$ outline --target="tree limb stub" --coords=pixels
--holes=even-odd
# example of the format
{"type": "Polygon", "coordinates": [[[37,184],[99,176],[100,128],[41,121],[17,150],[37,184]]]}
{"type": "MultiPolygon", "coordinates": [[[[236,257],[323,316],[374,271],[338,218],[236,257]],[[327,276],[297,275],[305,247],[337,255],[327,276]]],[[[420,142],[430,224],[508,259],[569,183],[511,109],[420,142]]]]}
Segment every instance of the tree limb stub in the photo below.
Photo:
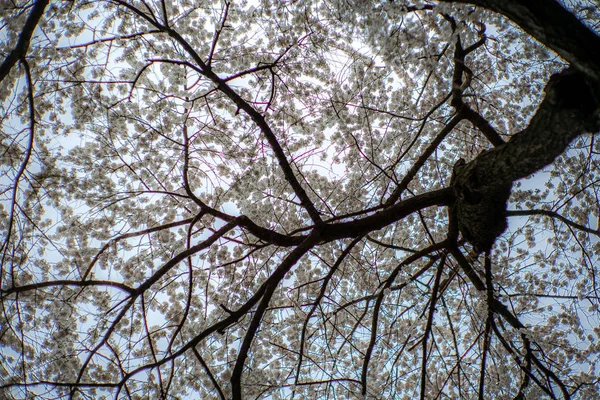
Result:
{"type": "Polygon", "coordinates": [[[458,227],[464,238],[472,244],[477,252],[489,251],[497,237],[506,229],[506,206],[513,182],[529,175],[552,163],[554,159],[564,152],[571,141],[583,134],[597,132],[600,128],[600,99],[594,96],[594,89],[590,87],[584,74],[571,67],[552,76],[545,89],[545,97],[526,129],[516,134],[506,143],[483,153],[469,163],[459,162],[454,167],[453,187],[456,199],[453,211],[457,220],[458,227]]]}

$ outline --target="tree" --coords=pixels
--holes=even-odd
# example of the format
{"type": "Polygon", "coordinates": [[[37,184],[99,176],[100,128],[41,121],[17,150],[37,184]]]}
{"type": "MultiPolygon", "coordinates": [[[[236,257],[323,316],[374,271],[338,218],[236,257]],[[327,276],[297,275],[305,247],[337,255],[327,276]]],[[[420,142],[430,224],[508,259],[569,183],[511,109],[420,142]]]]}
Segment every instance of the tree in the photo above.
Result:
{"type": "Polygon", "coordinates": [[[600,397],[600,352],[598,260],[600,253],[600,147],[594,134],[600,130],[600,4],[595,0],[476,0],[454,1],[264,0],[249,2],[115,0],[94,2],[17,0],[2,5],[2,62],[0,66],[2,201],[0,356],[0,398],[322,398],[587,399],[600,397]]]}

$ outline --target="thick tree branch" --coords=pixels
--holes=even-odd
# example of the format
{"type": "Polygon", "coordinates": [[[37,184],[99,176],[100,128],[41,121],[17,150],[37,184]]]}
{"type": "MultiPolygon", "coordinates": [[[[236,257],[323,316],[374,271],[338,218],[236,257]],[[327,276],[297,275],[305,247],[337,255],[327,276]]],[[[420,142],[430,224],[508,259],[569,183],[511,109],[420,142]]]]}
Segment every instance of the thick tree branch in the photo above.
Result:
{"type": "MultiPolygon", "coordinates": [[[[472,70],[466,65],[466,57],[485,43],[487,39],[485,35],[486,25],[480,24],[479,35],[482,37],[476,42],[464,49],[459,35],[457,34],[454,55],[454,70],[452,82],[452,97],[451,104],[464,118],[468,120],[483,133],[493,146],[498,146],[505,143],[505,142],[491,124],[464,102],[463,95],[465,90],[470,86],[473,74],[472,70]]],[[[456,30],[456,21],[450,16],[444,14],[444,18],[451,24],[454,33],[456,30]]]]}
{"type": "Polygon", "coordinates": [[[7,56],[0,66],[0,81],[1,83],[10,71],[19,60],[24,59],[27,53],[33,33],[44,13],[44,11],[50,0],[36,0],[19,36],[17,43],[12,51],[7,56]]]}
{"type": "Polygon", "coordinates": [[[599,116],[600,102],[593,94],[584,75],[572,68],[569,68],[552,76],[545,89],[546,95],[526,129],[514,135],[507,143],[482,153],[474,160],[467,164],[457,163],[454,169],[454,187],[456,198],[455,210],[459,230],[478,252],[488,251],[506,227],[506,204],[510,194],[512,183],[533,173],[553,162],[555,158],[564,152],[572,140],[586,133],[594,133],[600,129],[600,120],[599,116]]]}
{"type": "Polygon", "coordinates": [[[472,109],[469,105],[463,103],[461,108],[461,112],[464,116],[464,118],[470,121],[489,141],[492,145],[496,147],[501,145],[505,143],[504,139],[500,135],[492,125],[480,114],[476,111],[472,109]]]}
{"type": "MultiPolygon", "coordinates": [[[[600,38],[555,0],[472,0],[455,2],[468,3],[487,8],[502,14],[511,19],[536,39],[559,54],[573,66],[568,69],[552,76],[545,89],[546,95],[527,128],[513,136],[510,141],[489,152],[481,153],[472,163],[455,165],[455,186],[457,201],[454,209],[459,229],[477,252],[489,250],[497,238],[506,228],[506,205],[513,182],[537,171],[549,164],[559,155],[563,153],[572,140],[585,133],[596,133],[600,127],[600,38]]],[[[472,113],[471,118],[483,132],[491,132],[487,125],[472,113]]]]}
{"type": "Polygon", "coordinates": [[[600,82],[600,37],[584,25],[577,17],[560,5],[559,1],[551,0],[440,0],[445,2],[464,3],[480,6],[499,13],[509,18],[534,38],[557,53],[564,59],[596,82],[600,82]]]}
{"type": "Polygon", "coordinates": [[[357,220],[329,225],[322,233],[323,241],[329,241],[344,238],[354,237],[380,229],[400,220],[410,214],[418,210],[433,206],[438,206],[451,205],[454,201],[454,196],[452,188],[446,188],[429,192],[406,199],[394,205],[364,218],[357,220]]]}

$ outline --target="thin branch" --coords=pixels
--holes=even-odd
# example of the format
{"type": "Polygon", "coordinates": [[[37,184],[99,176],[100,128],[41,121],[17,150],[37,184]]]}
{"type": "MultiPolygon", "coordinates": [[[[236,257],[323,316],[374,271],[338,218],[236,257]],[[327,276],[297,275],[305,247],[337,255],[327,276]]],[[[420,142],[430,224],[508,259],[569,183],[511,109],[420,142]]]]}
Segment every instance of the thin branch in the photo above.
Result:
{"type": "Polygon", "coordinates": [[[98,251],[86,269],[86,270],[81,279],[84,282],[88,276],[102,254],[111,246],[115,244],[120,241],[134,237],[140,236],[167,229],[188,224],[192,222],[195,218],[189,218],[184,220],[172,222],[143,230],[129,233],[121,235],[110,240],[98,251]]]}
{"type": "MultiPolygon", "coordinates": [[[[556,397],[549,388],[544,385],[533,373],[531,370],[531,363],[526,361],[527,362],[523,363],[518,360],[518,355],[515,350],[511,347],[509,343],[503,336],[498,328],[496,323],[492,320],[492,328],[496,336],[499,340],[502,345],[508,353],[514,356],[517,360],[516,364],[524,373],[527,377],[535,382],[541,390],[543,390],[547,394],[553,399],[556,399],[556,397]]],[[[529,342],[526,338],[522,336],[526,350],[527,354],[531,354],[529,346],[529,342]]],[[[519,393],[522,393],[523,387],[523,382],[519,389],[519,393]]],[[[519,400],[519,395],[518,393],[514,400],[519,400]]]]}
{"type": "Polygon", "coordinates": [[[196,347],[192,348],[194,354],[204,369],[208,376],[211,381],[215,387],[218,393],[221,400],[225,400],[225,396],[219,384],[216,380],[209,367],[201,356],[196,347]]]}
{"type": "Polygon", "coordinates": [[[460,112],[451,119],[431,142],[425,150],[419,157],[413,166],[406,172],[405,176],[385,202],[386,206],[393,204],[398,200],[419,171],[445,138],[465,117],[460,112]]]}
{"type": "Polygon", "coordinates": [[[128,285],[118,282],[106,280],[55,280],[53,281],[47,281],[17,286],[6,289],[1,289],[2,296],[0,298],[4,298],[9,295],[19,293],[23,293],[37,290],[48,287],[61,286],[89,287],[98,286],[113,287],[130,294],[135,294],[136,290],[128,285]]]}
{"type": "Polygon", "coordinates": [[[27,93],[29,117],[29,133],[24,158],[15,176],[12,191],[12,195],[10,204],[10,208],[5,239],[0,247],[0,252],[2,255],[0,259],[0,287],[3,287],[3,277],[2,268],[5,264],[5,258],[6,254],[5,250],[7,250],[11,239],[14,222],[15,207],[17,204],[17,199],[20,181],[27,168],[33,152],[34,144],[36,122],[35,117],[35,109],[34,100],[33,81],[28,61],[23,58],[20,62],[24,69],[27,83],[27,93]]]}
{"type": "MultiPolygon", "coordinates": [[[[225,225],[208,238],[200,243],[181,252],[172,258],[160,268],[149,278],[135,289],[135,293],[131,296],[129,300],[122,310],[113,321],[98,344],[90,351],[80,368],[76,382],[80,382],[86,369],[92,358],[100,349],[105,344],[116,328],[117,324],[122,320],[126,313],[133,305],[138,297],[144,293],[167,273],[176,265],[190,256],[200,251],[209,247],[228,232],[238,226],[237,220],[233,220],[225,225]]],[[[132,374],[128,374],[121,380],[121,385],[126,382],[132,374]]],[[[159,361],[152,364],[157,367],[163,364],[159,361]]]]}
{"type": "Polygon", "coordinates": [[[371,325],[371,335],[369,345],[364,357],[361,375],[362,394],[366,396],[367,386],[368,367],[377,338],[377,332],[379,313],[386,291],[388,290],[403,267],[410,264],[431,253],[444,248],[449,244],[445,241],[432,245],[408,257],[398,265],[386,280],[384,286],[380,289],[373,311],[373,317],[371,325]]]}
{"type": "Polygon", "coordinates": [[[485,255],[485,262],[484,262],[486,286],[487,302],[488,309],[484,332],[482,356],[480,371],[479,392],[478,399],[483,400],[484,398],[484,390],[486,371],[486,363],[491,344],[491,331],[494,314],[492,304],[493,304],[494,296],[493,281],[491,269],[491,261],[490,252],[488,251],[485,255]]]}
{"type": "Polygon", "coordinates": [[[331,279],[343,261],[354,247],[363,239],[363,236],[359,236],[349,243],[347,247],[342,252],[323,280],[321,285],[321,289],[304,321],[301,333],[300,342],[300,346],[298,360],[294,383],[298,384],[301,367],[303,359],[307,328],[309,322],[324,296],[328,285],[331,279]]]}
{"type": "Polygon", "coordinates": [[[421,400],[424,400],[426,395],[426,390],[427,352],[428,338],[432,331],[433,323],[438,296],[438,291],[440,287],[441,276],[442,276],[446,260],[446,254],[443,254],[438,266],[432,291],[429,303],[429,313],[422,342],[422,362],[420,388],[421,389],[420,396],[421,400]]]}
{"type": "Polygon", "coordinates": [[[262,292],[260,303],[255,311],[245,336],[242,342],[230,380],[232,387],[232,398],[235,400],[242,400],[242,395],[241,380],[245,362],[253,340],[257,332],[263,317],[268,308],[268,305],[276,289],[281,281],[289,271],[301,258],[305,254],[318,242],[319,236],[319,231],[315,230],[305,241],[289,253],[267,280],[263,284],[257,293],[262,292]]]}
{"type": "Polygon", "coordinates": [[[228,15],[230,5],[229,1],[225,1],[225,6],[221,20],[221,24],[219,28],[215,32],[209,53],[207,62],[206,63],[208,67],[211,67],[212,62],[213,58],[219,38],[223,29],[227,26],[225,25],[228,15]]]}
{"type": "Polygon", "coordinates": [[[507,210],[507,216],[523,216],[540,215],[549,217],[557,219],[574,228],[583,231],[600,237],[600,229],[595,230],[585,226],[572,221],[558,213],[557,212],[548,210],[533,209],[531,210],[507,210]]]}
{"type": "Polygon", "coordinates": [[[71,49],[82,48],[86,48],[93,45],[107,42],[111,42],[119,40],[123,40],[134,39],[141,36],[149,34],[161,33],[163,32],[159,30],[155,29],[144,32],[137,32],[132,34],[124,35],[120,35],[92,40],[88,42],[67,46],[61,47],[57,47],[57,50],[71,49]]]}

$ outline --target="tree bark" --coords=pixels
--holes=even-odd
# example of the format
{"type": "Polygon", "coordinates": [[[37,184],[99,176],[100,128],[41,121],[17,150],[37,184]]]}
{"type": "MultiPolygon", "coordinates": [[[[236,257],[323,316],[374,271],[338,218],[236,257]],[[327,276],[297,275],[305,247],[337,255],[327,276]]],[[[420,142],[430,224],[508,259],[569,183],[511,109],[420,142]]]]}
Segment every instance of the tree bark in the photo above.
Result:
{"type": "Polygon", "coordinates": [[[593,93],[587,76],[571,67],[552,76],[545,89],[545,97],[526,129],[516,134],[506,143],[483,153],[469,163],[460,162],[455,165],[452,183],[456,198],[453,214],[457,221],[458,228],[466,240],[472,244],[477,252],[489,251],[496,239],[506,229],[506,206],[513,182],[534,173],[554,161],[556,157],[563,153],[572,140],[586,133],[596,133],[600,128],[600,103],[593,93]]]}
{"type": "Polygon", "coordinates": [[[600,82],[600,37],[591,30],[574,15],[555,0],[440,0],[446,2],[470,4],[485,8],[503,15],[511,20],[538,41],[554,51],[570,64],[597,82],[600,82]]]}
{"type": "Polygon", "coordinates": [[[513,182],[529,175],[543,168],[564,152],[571,141],[584,133],[597,133],[600,127],[600,37],[588,28],[571,13],[554,0],[470,0],[466,1],[442,0],[477,5],[502,14],[509,18],[540,42],[556,52],[571,64],[569,68],[551,77],[545,89],[545,97],[526,129],[514,135],[509,142],[481,154],[470,163],[459,162],[455,165],[452,183],[456,198],[452,214],[456,221],[459,230],[478,252],[489,251],[498,236],[506,229],[506,206],[513,182]]]}

